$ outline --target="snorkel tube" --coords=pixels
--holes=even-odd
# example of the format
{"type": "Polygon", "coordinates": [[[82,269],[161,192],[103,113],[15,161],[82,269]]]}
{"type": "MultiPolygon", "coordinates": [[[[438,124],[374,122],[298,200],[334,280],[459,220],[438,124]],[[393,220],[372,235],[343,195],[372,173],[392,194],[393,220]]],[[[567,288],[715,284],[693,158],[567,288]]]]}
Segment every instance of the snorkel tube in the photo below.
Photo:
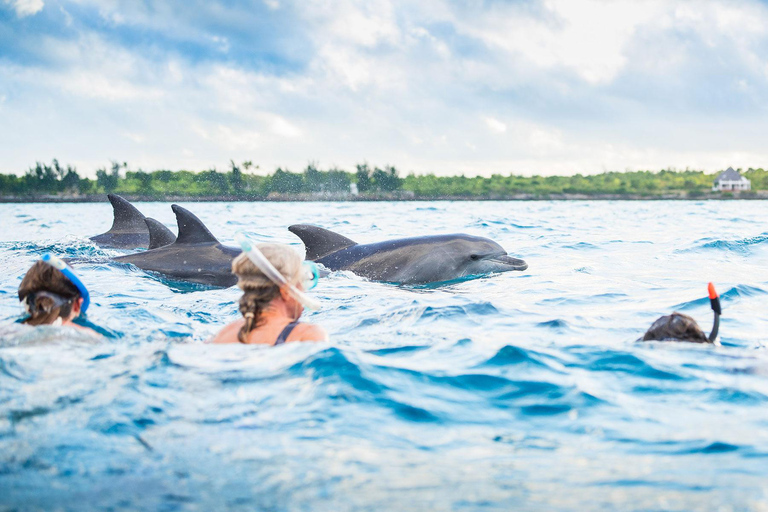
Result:
{"type": "Polygon", "coordinates": [[[256,246],[242,232],[235,234],[235,239],[251,262],[265,274],[265,276],[280,288],[285,288],[288,293],[308,309],[315,310],[320,309],[321,303],[304,293],[293,285],[276,269],[256,246]]]}
{"type": "Polygon", "coordinates": [[[82,305],[80,309],[81,315],[85,315],[90,303],[90,296],[88,290],[82,282],[65,262],[59,258],[49,253],[45,253],[42,258],[42,261],[47,264],[58,270],[68,278],[77,289],[83,299],[82,305]]]}
{"type": "Polygon", "coordinates": [[[721,313],[721,307],[720,303],[719,296],[716,291],[714,285],[710,282],[708,285],[708,290],[711,306],[714,313],[714,321],[713,325],[712,330],[709,336],[709,341],[714,343],[717,337],[719,328],[719,321],[721,313]]]}

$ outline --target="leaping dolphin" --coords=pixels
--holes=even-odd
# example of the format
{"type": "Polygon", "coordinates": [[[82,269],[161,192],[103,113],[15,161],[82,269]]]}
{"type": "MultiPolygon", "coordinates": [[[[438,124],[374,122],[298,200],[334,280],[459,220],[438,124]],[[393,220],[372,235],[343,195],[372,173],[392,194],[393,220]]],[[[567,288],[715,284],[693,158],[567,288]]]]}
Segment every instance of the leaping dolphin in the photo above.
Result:
{"type": "MultiPolygon", "coordinates": [[[[146,217],[128,201],[116,194],[108,194],[108,198],[113,208],[113,224],[109,231],[89,238],[102,247],[121,249],[143,249],[149,247],[150,235],[145,221],[146,217]]],[[[158,223],[157,231],[163,231],[162,235],[156,235],[158,240],[173,242],[176,236],[162,224],[158,223]]]]}
{"type": "Polygon", "coordinates": [[[303,241],[306,247],[306,258],[321,264],[331,270],[347,270],[372,280],[405,284],[422,284],[448,281],[474,276],[500,272],[526,270],[528,266],[525,261],[509,256],[501,246],[490,239],[464,234],[438,235],[407,238],[362,245],[334,232],[313,225],[299,224],[287,228],[303,241]]]}
{"type": "MultiPolygon", "coordinates": [[[[238,248],[228,247],[221,244],[202,222],[194,214],[174,203],[171,207],[176,216],[178,227],[178,236],[174,243],[142,252],[113,258],[114,261],[132,264],[144,270],[159,273],[172,279],[197,283],[218,287],[228,287],[237,283],[237,277],[231,273],[231,261],[242,251],[238,248]]],[[[151,234],[157,226],[153,223],[147,222],[151,234]]]]}

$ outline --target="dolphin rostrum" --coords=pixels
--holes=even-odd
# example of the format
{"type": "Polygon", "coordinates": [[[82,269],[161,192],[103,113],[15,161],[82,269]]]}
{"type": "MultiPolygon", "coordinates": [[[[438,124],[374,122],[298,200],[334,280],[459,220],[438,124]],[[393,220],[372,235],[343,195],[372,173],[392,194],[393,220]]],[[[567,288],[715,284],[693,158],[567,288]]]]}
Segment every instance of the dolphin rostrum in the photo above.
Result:
{"type": "Polygon", "coordinates": [[[362,245],[334,232],[316,226],[301,224],[287,228],[302,240],[306,247],[306,258],[321,264],[331,270],[347,270],[372,280],[406,284],[422,284],[447,281],[485,274],[517,270],[526,270],[528,266],[525,261],[511,257],[498,243],[485,238],[463,234],[439,235],[415,237],[362,245]]]}
{"type": "MultiPolygon", "coordinates": [[[[145,216],[129,202],[117,194],[108,194],[108,198],[113,208],[113,224],[109,231],[89,238],[103,247],[122,249],[143,249],[148,247],[150,240],[150,235],[145,222],[145,216]]],[[[156,231],[164,231],[163,235],[156,235],[159,239],[172,242],[175,237],[172,232],[161,224],[156,231]]]]}
{"type": "Polygon", "coordinates": [[[173,280],[188,281],[218,287],[229,287],[237,282],[237,277],[231,273],[231,263],[235,256],[241,253],[240,249],[222,245],[199,219],[186,209],[174,204],[172,209],[176,216],[178,227],[178,235],[174,243],[142,252],[113,258],[117,262],[132,264],[141,269],[161,274],[173,280]]]}

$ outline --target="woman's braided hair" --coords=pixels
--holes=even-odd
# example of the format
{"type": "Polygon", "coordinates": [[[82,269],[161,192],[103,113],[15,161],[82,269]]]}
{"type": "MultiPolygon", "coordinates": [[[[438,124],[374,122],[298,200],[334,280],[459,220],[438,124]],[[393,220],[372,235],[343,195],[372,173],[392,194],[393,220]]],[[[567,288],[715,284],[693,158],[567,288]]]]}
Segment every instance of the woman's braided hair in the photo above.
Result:
{"type": "MultiPolygon", "coordinates": [[[[236,257],[232,263],[232,271],[238,278],[238,285],[244,292],[239,302],[239,310],[245,319],[245,323],[238,333],[238,340],[242,343],[247,343],[248,334],[255,328],[263,324],[262,314],[268,307],[272,301],[280,295],[280,287],[275,284],[243,253],[236,257]]],[[[297,283],[302,261],[298,253],[287,245],[263,243],[256,246],[276,269],[292,284],[297,283]]]]}

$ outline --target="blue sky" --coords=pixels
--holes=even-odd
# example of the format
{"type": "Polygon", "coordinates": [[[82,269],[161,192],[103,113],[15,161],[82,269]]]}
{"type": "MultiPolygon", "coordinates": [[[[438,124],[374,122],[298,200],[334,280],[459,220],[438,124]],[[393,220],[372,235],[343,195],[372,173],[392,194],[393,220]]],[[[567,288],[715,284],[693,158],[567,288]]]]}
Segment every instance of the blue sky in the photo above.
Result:
{"type": "Polygon", "coordinates": [[[768,4],[757,0],[418,0],[243,0],[224,2],[212,0],[0,0],[0,172],[22,172],[36,161],[58,158],[88,175],[111,160],[127,161],[133,167],[203,170],[249,159],[269,173],[279,165],[298,171],[308,163],[352,169],[355,163],[392,164],[404,172],[447,174],[569,174],[631,169],[757,167],[768,166],[768,4]]]}

